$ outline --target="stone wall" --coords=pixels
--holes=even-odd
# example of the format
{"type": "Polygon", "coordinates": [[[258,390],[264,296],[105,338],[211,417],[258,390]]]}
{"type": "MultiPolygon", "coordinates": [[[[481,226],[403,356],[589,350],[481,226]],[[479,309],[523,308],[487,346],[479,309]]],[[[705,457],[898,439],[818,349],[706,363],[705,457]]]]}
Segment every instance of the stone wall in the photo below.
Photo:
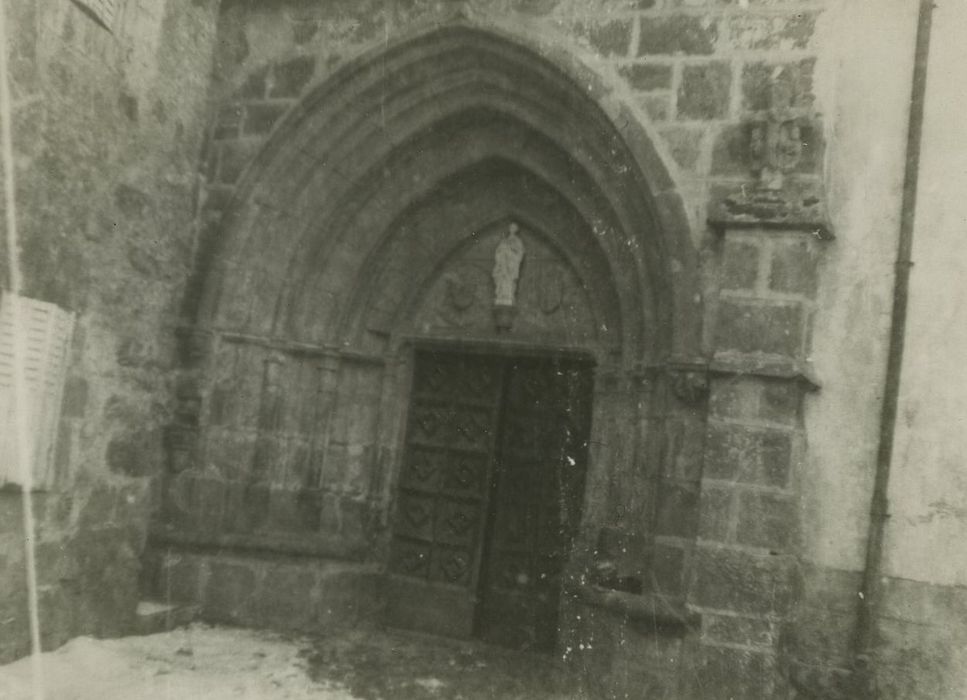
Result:
{"type": "MultiPolygon", "coordinates": [[[[127,627],[138,599],[138,579],[150,505],[149,484],[162,465],[161,426],[168,421],[171,409],[169,370],[173,362],[173,328],[192,259],[198,154],[206,121],[206,93],[211,67],[216,3],[129,2],[121,23],[110,33],[68,0],[7,2],[11,34],[15,153],[25,295],[49,301],[78,314],[58,440],[57,478],[50,490],[36,494],[41,619],[44,646],[55,647],[77,634],[117,634],[127,627]]],[[[20,493],[3,491],[0,502],[0,662],[24,653],[29,648],[20,493]]]]}
{"type": "MultiPolygon", "coordinates": [[[[742,117],[767,108],[772,75],[781,84],[791,107],[812,107],[816,48],[813,33],[824,3],[801,0],[777,3],[713,3],[670,0],[552,0],[538,2],[507,0],[458,2],[420,1],[406,4],[379,0],[357,3],[252,2],[233,0],[222,4],[214,88],[220,106],[211,134],[206,170],[206,219],[217,221],[243,171],[280,117],[304,95],[351,59],[379,48],[388,38],[397,41],[455,20],[514,34],[538,50],[566,49],[608,78],[608,86],[640,111],[640,120],[653,126],[666,153],[677,166],[679,187],[693,195],[688,199],[696,238],[702,237],[709,188],[748,181],[750,167],[742,147],[742,117]]],[[[806,136],[807,151],[796,174],[807,181],[820,172],[822,161],[821,132],[806,136]]]]}

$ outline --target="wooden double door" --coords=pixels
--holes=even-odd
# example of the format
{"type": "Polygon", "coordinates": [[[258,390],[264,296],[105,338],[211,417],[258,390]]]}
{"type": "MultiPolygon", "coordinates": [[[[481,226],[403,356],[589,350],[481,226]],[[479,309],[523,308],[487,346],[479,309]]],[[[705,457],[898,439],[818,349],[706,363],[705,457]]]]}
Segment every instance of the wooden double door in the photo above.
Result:
{"type": "Polygon", "coordinates": [[[588,361],[547,357],[499,357],[490,355],[422,350],[416,354],[406,437],[395,508],[388,583],[387,621],[389,625],[460,637],[473,636],[515,648],[551,649],[555,645],[562,572],[580,521],[586,471],[592,388],[592,370],[588,361]]]}

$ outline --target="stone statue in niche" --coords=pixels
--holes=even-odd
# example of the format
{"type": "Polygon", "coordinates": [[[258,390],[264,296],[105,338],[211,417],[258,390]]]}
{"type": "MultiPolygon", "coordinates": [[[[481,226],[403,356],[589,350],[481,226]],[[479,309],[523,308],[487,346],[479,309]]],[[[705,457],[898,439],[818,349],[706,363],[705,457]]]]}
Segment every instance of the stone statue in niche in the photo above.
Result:
{"type": "Polygon", "coordinates": [[[519,228],[516,223],[511,223],[506,234],[496,247],[494,266],[492,274],[495,287],[495,293],[494,302],[495,306],[513,307],[515,303],[516,291],[520,270],[524,255],[524,243],[518,234],[519,228]]]}

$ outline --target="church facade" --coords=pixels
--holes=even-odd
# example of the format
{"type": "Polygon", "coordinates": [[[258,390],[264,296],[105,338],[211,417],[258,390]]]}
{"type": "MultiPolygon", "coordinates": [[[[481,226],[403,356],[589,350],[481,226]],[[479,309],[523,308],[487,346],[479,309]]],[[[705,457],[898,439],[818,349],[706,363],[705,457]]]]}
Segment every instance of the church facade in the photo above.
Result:
{"type": "MultiPolygon", "coordinates": [[[[38,493],[43,620],[49,646],[81,633],[126,632],[140,596],[193,605],[203,620],[311,632],[343,625],[384,625],[561,654],[594,696],[657,698],[956,698],[967,685],[957,664],[967,629],[949,622],[966,604],[967,560],[953,547],[967,522],[956,392],[958,331],[940,343],[938,333],[961,317],[956,263],[921,252],[926,240],[963,252],[940,192],[955,185],[941,106],[958,97],[940,62],[955,32],[939,29],[928,56],[929,11],[907,2],[616,0],[397,2],[222,1],[146,6],[129,1],[111,22],[65,0],[42,7],[13,2],[25,31],[13,46],[27,295],[71,312],[75,320],[50,483],[38,493]]],[[[0,586],[0,657],[11,658],[26,650],[23,584],[5,574],[0,586]]],[[[0,492],[0,560],[18,566],[18,495],[0,492]]]]}

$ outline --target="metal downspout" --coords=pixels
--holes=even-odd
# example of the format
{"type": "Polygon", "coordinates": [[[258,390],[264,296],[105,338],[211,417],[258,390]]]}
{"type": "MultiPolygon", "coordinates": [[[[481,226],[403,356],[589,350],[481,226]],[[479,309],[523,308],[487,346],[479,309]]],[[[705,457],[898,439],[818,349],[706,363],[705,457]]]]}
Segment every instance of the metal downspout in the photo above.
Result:
{"type": "Polygon", "coordinates": [[[921,0],[918,20],[900,221],[889,345],[885,379],[876,467],[870,512],[870,524],[853,647],[856,678],[864,693],[863,697],[874,698],[878,696],[871,660],[876,641],[876,622],[882,598],[881,586],[884,530],[890,516],[888,496],[906,328],[915,216],[931,24],[934,6],[932,0],[921,0]]]}

